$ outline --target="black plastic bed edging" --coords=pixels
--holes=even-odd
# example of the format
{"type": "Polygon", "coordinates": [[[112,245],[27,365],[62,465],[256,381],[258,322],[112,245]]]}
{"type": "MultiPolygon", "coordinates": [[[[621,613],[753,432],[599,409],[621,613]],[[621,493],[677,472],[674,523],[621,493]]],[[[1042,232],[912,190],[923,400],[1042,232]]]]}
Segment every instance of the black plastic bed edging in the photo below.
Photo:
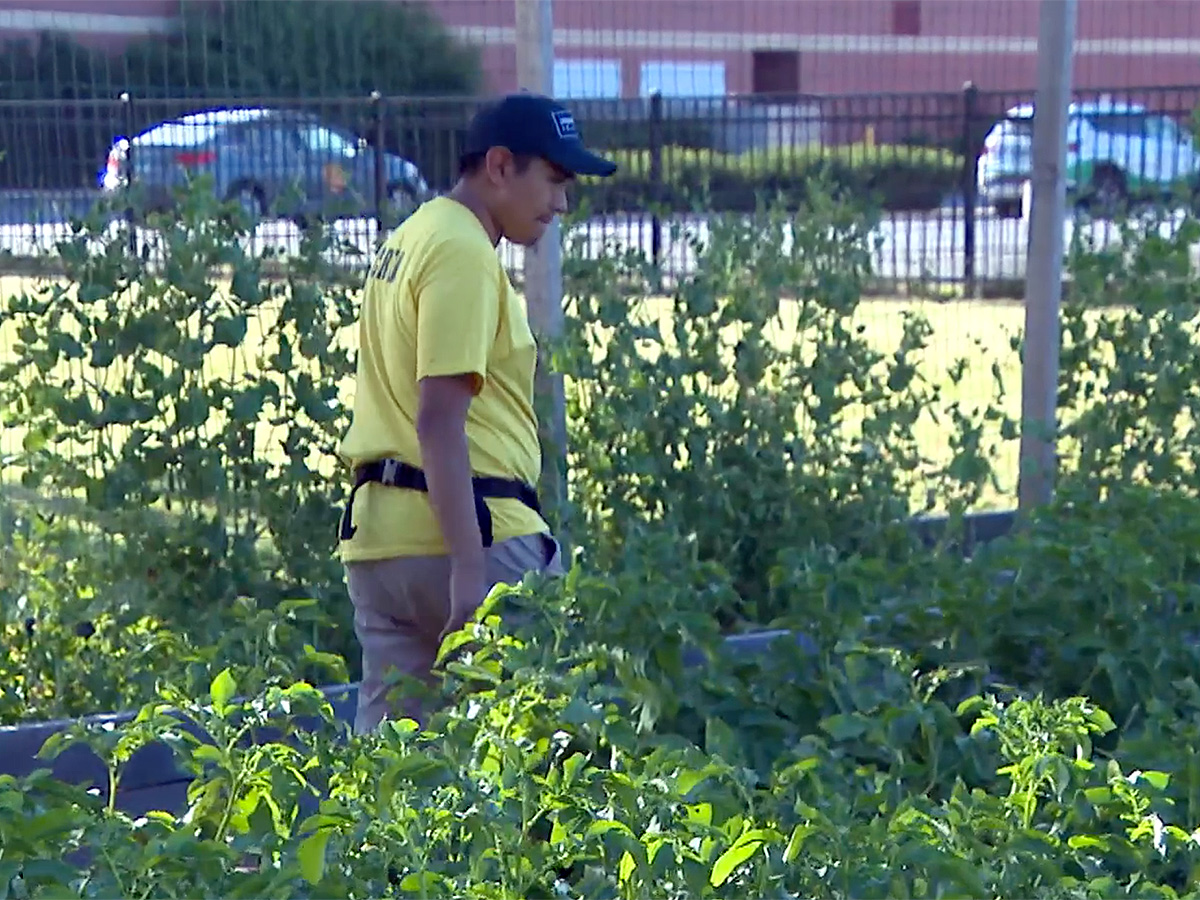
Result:
{"type": "MultiPolygon", "coordinates": [[[[52,760],[39,759],[38,754],[47,739],[76,725],[120,727],[136,718],[137,711],[91,715],[77,719],[61,719],[0,727],[0,778],[6,775],[21,778],[39,769],[49,769],[55,778],[66,783],[96,788],[106,797],[108,777],[104,763],[84,744],[73,744],[52,760]]],[[[178,767],[173,749],[158,740],[137,750],[123,767],[116,803],[117,808],[135,817],[153,809],[181,813],[186,807],[186,791],[192,777],[178,767]]],[[[970,556],[976,548],[1010,532],[1017,516],[1013,510],[966,515],[962,521],[962,540],[951,545],[965,556],[970,556]]],[[[760,656],[778,639],[794,639],[801,649],[812,652],[816,645],[806,634],[779,629],[726,636],[724,649],[735,658],[760,656]]],[[[357,684],[345,684],[319,688],[333,708],[335,723],[348,729],[353,723],[357,698],[357,684]]],[[[909,522],[918,540],[930,546],[943,536],[949,520],[945,517],[919,517],[909,522]]],[[[683,655],[683,664],[690,669],[703,665],[707,656],[698,648],[687,648],[683,655]]],[[[278,730],[265,728],[256,733],[259,740],[278,740],[278,730]]],[[[318,727],[318,719],[296,719],[295,725],[306,728],[318,727]]],[[[206,743],[210,737],[189,723],[184,726],[206,743]]]]}

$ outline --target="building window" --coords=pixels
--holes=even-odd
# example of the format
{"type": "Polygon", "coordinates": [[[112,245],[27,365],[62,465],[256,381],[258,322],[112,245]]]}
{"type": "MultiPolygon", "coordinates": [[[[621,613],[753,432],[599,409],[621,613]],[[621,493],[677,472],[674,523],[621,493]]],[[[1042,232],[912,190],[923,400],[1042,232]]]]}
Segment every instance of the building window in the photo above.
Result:
{"type": "Polygon", "coordinates": [[[555,59],[553,73],[553,95],[563,100],[620,98],[622,94],[621,73],[621,63],[617,60],[595,59],[555,59]]]}
{"type": "Polygon", "coordinates": [[[894,35],[911,36],[918,36],[922,33],[921,12],[921,0],[893,0],[892,7],[892,31],[894,35]]]}
{"type": "Polygon", "coordinates": [[[726,96],[725,66],[724,62],[680,62],[650,61],[642,64],[640,75],[640,94],[647,97],[657,89],[664,97],[722,97],[726,96]]]}

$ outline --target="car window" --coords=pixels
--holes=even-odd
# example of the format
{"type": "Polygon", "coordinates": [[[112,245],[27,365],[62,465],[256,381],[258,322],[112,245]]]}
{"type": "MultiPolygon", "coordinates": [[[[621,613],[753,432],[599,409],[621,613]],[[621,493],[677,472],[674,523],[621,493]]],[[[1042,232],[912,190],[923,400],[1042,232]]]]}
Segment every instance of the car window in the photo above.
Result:
{"type": "Polygon", "coordinates": [[[304,126],[299,129],[299,133],[305,146],[312,150],[325,154],[353,156],[357,153],[357,143],[330,129],[322,126],[304,126]]]}
{"type": "Polygon", "coordinates": [[[175,121],[162,124],[150,129],[138,136],[136,143],[157,146],[193,146],[211,141],[224,129],[224,125],[193,123],[175,121]]]}
{"type": "Polygon", "coordinates": [[[1146,129],[1149,136],[1170,142],[1176,142],[1182,139],[1177,127],[1173,120],[1165,116],[1155,116],[1146,118],[1146,129]]]}
{"type": "Polygon", "coordinates": [[[1033,133],[1033,128],[1032,119],[1025,117],[1018,117],[1004,120],[1005,130],[1011,135],[1028,139],[1032,139],[1033,133]]]}
{"type": "Polygon", "coordinates": [[[235,126],[261,119],[267,115],[267,111],[256,109],[225,109],[189,114],[175,119],[162,122],[144,131],[136,137],[136,142],[141,145],[168,146],[194,146],[205,143],[224,133],[241,131],[235,126]]]}
{"type": "Polygon", "coordinates": [[[1098,131],[1104,134],[1121,137],[1143,137],[1148,134],[1147,117],[1140,113],[1124,113],[1122,114],[1096,114],[1088,117],[1089,123],[1098,131]]]}

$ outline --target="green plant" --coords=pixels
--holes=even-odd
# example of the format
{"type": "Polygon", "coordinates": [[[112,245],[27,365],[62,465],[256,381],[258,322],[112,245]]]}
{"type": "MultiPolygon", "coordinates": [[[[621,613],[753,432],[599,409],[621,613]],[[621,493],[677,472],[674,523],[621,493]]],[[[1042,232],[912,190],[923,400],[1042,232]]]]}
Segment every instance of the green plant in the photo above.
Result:
{"type": "Polygon", "coordinates": [[[689,212],[699,209],[752,213],[762,204],[782,203],[794,210],[819,201],[830,188],[847,198],[852,208],[875,201],[884,209],[934,209],[961,184],[963,165],[961,156],[939,149],[896,146],[845,145],[830,147],[804,145],[767,151],[749,151],[735,156],[709,150],[672,146],[662,147],[658,179],[652,179],[651,153],[646,149],[619,150],[610,154],[621,166],[614,178],[583,181],[577,190],[579,203],[595,213],[654,208],[689,212]]]}
{"type": "MultiPolygon", "coordinates": [[[[1072,897],[1193,895],[1196,857],[1189,824],[1195,815],[1171,770],[1143,767],[1151,747],[1061,681],[1053,698],[998,689],[975,692],[966,667],[921,668],[908,653],[843,641],[812,660],[782,652],[755,660],[715,661],[699,678],[668,651],[676,623],[691,598],[673,571],[622,582],[576,570],[558,584],[530,583],[496,594],[459,639],[444,691],[447,704],[423,732],[403,720],[361,738],[334,727],[329,704],[305,683],[265,684],[238,697],[242,683],[226,670],[187,694],[166,685],[134,722],[117,730],[67,733],[44,748],[47,760],[79,739],[93,746],[110,767],[109,784],[119,786],[132,752],[150,740],[167,741],[193,779],[185,808],[132,819],[112,803],[109,789],[94,797],[36,774],[20,782],[0,778],[0,824],[5,882],[20,895],[56,894],[85,882],[98,891],[178,896],[197,893],[367,896],[384,892],[437,897],[684,897],[1014,895],[1072,897]],[[539,613],[515,632],[497,614],[503,601],[539,613]],[[651,609],[640,630],[612,631],[616,616],[651,609]],[[47,864],[87,849],[87,862],[47,864]],[[596,611],[606,602],[614,618],[576,615],[596,611]],[[647,715],[654,688],[662,701],[647,715]]],[[[965,581],[983,577],[959,563],[965,581]]],[[[1194,743],[1173,750],[1186,759],[1194,743]]]]}
{"type": "Polygon", "coordinates": [[[638,259],[613,253],[576,257],[567,269],[571,311],[561,362],[570,379],[570,470],[579,508],[576,516],[598,567],[616,567],[631,544],[663,531],[678,537],[680,550],[728,569],[742,601],[723,613],[766,624],[781,612],[768,597],[772,567],[786,549],[834,547],[888,557],[910,541],[904,522],[934,499],[952,509],[969,509],[993,480],[992,446],[981,438],[981,419],[1001,420],[1002,382],[973,419],[948,396],[965,373],[960,363],[946,373],[923,373],[917,362],[932,336],[926,320],[907,316],[886,347],[870,341],[857,315],[863,287],[870,275],[870,220],[814,183],[811,201],[793,215],[770,207],[750,221],[715,221],[694,245],[698,266],[664,298],[653,297],[654,274],[638,259]],[[932,459],[919,434],[940,424],[950,456],[932,459]]]}
{"type": "MultiPolygon", "coordinates": [[[[97,426],[100,466],[85,474],[58,435],[82,436],[59,417],[95,378],[54,369],[71,328],[34,330],[62,302],[17,298],[9,314],[27,329],[3,387],[32,425],[20,464],[40,473],[42,490],[84,488],[76,507],[30,501],[7,518],[3,568],[5,722],[119,704],[141,709],[127,726],[69,731],[43,748],[47,759],[77,740],[93,746],[110,771],[97,793],[38,774],[0,781],[0,893],[21,897],[118,894],[131,896],[712,897],[1200,897],[1200,689],[1199,685],[1200,503],[1190,479],[1193,336],[1186,256],[1193,223],[1168,240],[1129,231],[1122,259],[1077,250],[1063,361],[1063,417],[1069,438],[1055,500],[970,557],[914,541],[903,520],[929,505],[967,510],[992,473],[996,446],[1016,433],[1001,410],[1003,383],[974,409],[953,391],[964,365],[934,373],[921,355],[929,329],[913,317],[881,348],[856,325],[871,219],[822,187],[798,215],[763,209],[750,225],[731,217],[695,240],[696,273],[656,301],[648,297],[656,272],[630,255],[569,253],[570,329],[554,355],[569,384],[576,559],[566,578],[502,587],[442,651],[441,709],[424,729],[399,720],[366,737],[347,733],[311,680],[349,678],[280,573],[302,571],[312,551],[265,528],[260,555],[238,562],[201,527],[296,512],[291,496],[339,496],[312,468],[287,481],[274,467],[239,489],[196,490],[206,465],[229,445],[221,427],[193,440],[194,454],[153,512],[148,491],[126,501],[108,471],[140,471],[148,464],[108,422],[97,426]],[[135,748],[164,741],[193,780],[182,808],[131,816],[116,797],[135,748]],[[756,656],[733,655],[722,633],[770,621],[807,633],[807,645],[782,639],[756,656]],[[147,586],[145,567],[202,581],[220,603],[147,586]],[[948,453],[935,460],[916,433],[938,421],[948,453]],[[197,553],[227,571],[218,577],[189,561],[197,553]],[[1150,443],[1122,456],[1131,428],[1150,443]],[[220,579],[265,592],[261,605],[220,579]],[[71,632],[81,618],[95,624],[94,636],[71,632]]],[[[175,306],[144,305],[160,324],[188,303],[207,310],[209,265],[180,265],[210,239],[198,207],[162,261],[131,260],[117,242],[86,273],[120,265],[154,297],[192,291],[175,306]]],[[[302,459],[328,438],[311,403],[289,407],[302,459]]],[[[301,332],[321,348],[342,313],[337,303],[308,305],[301,332]]],[[[116,305],[112,327],[91,313],[89,350],[130,329],[136,307],[116,305]]],[[[187,394],[154,395],[138,380],[120,382],[133,400],[151,396],[167,432],[187,394]]],[[[314,352],[323,385],[346,377],[345,356],[314,352]]],[[[317,253],[283,266],[286,285],[302,270],[324,285],[317,253]]],[[[332,500],[313,499],[311,524],[335,522],[332,500]]],[[[131,372],[150,353],[130,340],[131,372]]]]}
{"type": "MultiPolygon", "coordinates": [[[[25,486],[84,500],[75,515],[82,526],[103,532],[106,584],[128,585],[130,605],[182,624],[199,608],[219,615],[244,595],[270,607],[292,594],[328,601],[341,593],[341,570],[334,558],[336,506],[343,493],[333,449],[349,418],[338,393],[354,364],[343,337],[355,316],[351,274],[329,260],[341,248],[321,233],[310,233],[277,280],[267,274],[276,261],[247,250],[248,228],[235,209],[218,206],[202,188],[182,196],[179,215],[149,217],[141,254],[129,254],[127,231],[108,232],[100,210],[58,248],[68,276],[7,299],[6,319],[18,338],[3,366],[0,399],[7,427],[22,427],[24,451],[15,463],[25,486]]],[[[349,638],[335,627],[330,640],[345,652],[349,638]]]]}

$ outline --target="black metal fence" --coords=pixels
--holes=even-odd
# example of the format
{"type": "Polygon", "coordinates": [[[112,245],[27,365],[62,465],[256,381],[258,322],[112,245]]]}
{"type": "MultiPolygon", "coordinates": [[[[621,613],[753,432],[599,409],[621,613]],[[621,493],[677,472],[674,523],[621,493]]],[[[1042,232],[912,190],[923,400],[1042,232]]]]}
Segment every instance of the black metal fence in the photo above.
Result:
{"type": "MultiPolygon", "coordinates": [[[[677,222],[702,223],[705,212],[749,212],[766,196],[798,203],[819,176],[848,194],[874,200],[882,210],[875,269],[883,280],[974,284],[1023,278],[1025,229],[1021,214],[1021,165],[1027,166],[1028,119],[1010,113],[1033,99],[1026,93],[984,91],[969,85],[957,93],[836,96],[774,95],[576,101],[573,105],[586,140],[616,156],[622,168],[613,180],[580,183],[572,196],[579,220],[572,226],[590,237],[613,236],[645,249],[669,274],[687,266],[687,248],[670,233],[677,222]]],[[[44,251],[70,215],[123,188],[168,189],[185,169],[210,171],[222,196],[248,196],[277,228],[317,204],[339,221],[345,236],[368,245],[422,195],[447,190],[454,181],[460,140],[479,99],[379,96],[303,101],[248,97],[238,100],[148,99],[126,94],[110,100],[0,101],[0,249],[16,257],[44,251]],[[269,138],[232,137],[202,123],[176,124],[147,139],[147,132],[193,112],[234,107],[284,112],[269,138]],[[298,186],[301,205],[289,206],[272,185],[285,181],[298,186]]],[[[1076,168],[1087,176],[1072,188],[1078,206],[1094,205],[1096,187],[1118,187],[1127,200],[1193,186],[1200,163],[1193,159],[1191,122],[1200,99],[1200,86],[1080,92],[1085,132],[1076,168]]]]}

